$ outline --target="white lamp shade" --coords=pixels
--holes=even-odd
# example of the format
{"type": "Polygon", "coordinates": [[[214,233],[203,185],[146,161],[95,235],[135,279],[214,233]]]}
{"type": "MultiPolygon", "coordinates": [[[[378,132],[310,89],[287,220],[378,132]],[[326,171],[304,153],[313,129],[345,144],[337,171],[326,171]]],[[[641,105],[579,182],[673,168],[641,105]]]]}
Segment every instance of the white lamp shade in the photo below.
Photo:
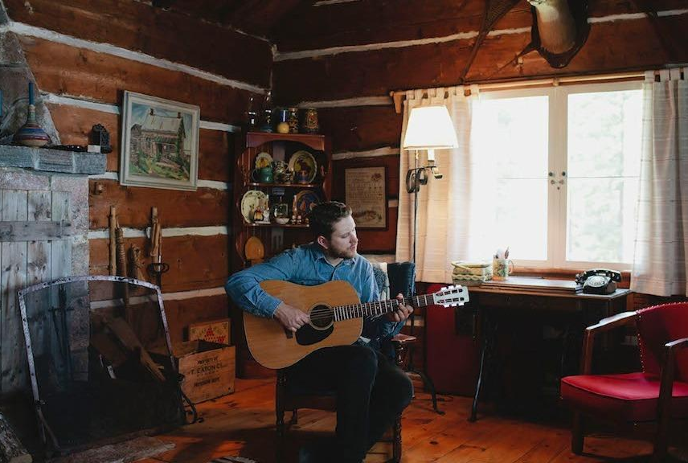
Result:
{"type": "Polygon", "coordinates": [[[446,106],[424,106],[411,109],[403,144],[403,149],[408,150],[425,150],[454,148],[458,146],[456,134],[453,124],[446,106]]]}

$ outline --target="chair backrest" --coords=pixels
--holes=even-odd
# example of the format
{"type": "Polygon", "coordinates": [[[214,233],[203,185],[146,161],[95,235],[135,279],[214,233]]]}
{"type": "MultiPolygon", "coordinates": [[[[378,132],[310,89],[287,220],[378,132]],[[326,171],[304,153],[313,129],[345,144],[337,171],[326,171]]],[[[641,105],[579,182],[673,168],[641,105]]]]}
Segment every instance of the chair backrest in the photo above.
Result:
{"type": "Polygon", "coordinates": [[[411,262],[400,262],[388,264],[387,269],[390,285],[390,295],[393,297],[400,293],[407,297],[415,294],[415,263],[411,262]]]}
{"type": "MultiPolygon", "coordinates": [[[[688,337],[688,302],[680,302],[653,306],[638,311],[638,335],[643,372],[659,375],[663,349],[664,344],[673,340],[688,337]]],[[[678,350],[676,361],[675,380],[688,381],[688,350],[678,350]]]]}

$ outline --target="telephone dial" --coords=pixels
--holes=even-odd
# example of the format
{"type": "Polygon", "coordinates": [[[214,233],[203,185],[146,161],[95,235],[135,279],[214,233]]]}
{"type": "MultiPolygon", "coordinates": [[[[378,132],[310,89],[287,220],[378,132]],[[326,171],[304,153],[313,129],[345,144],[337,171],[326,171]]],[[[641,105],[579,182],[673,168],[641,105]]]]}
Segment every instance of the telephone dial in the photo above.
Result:
{"type": "Polygon", "coordinates": [[[621,280],[621,273],[617,271],[605,269],[592,269],[576,275],[576,283],[582,286],[582,290],[584,293],[595,294],[610,294],[614,293],[617,287],[616,283],[621,280]]]}

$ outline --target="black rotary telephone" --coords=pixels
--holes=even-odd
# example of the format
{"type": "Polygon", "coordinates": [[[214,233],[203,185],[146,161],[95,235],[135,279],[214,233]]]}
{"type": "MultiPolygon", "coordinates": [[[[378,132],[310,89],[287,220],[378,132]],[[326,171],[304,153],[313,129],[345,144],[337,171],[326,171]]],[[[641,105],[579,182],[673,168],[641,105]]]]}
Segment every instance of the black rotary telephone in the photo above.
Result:
{"type": "Polygon", "coordinates": [[[576,283],[582,285],[582,290],[584,293],[595,294],[610,294],[614,293],[617,287],[616,283],[621,280],[621,273],[617,271],[605,269],[592,269],[576,275],[576,283]]]}

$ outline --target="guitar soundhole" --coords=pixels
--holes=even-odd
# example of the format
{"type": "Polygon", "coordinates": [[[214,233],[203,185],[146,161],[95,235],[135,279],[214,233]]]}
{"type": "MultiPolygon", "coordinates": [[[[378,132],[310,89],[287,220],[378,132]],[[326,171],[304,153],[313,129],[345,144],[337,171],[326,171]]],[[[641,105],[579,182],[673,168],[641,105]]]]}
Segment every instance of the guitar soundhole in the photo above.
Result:
{"type": "Polygon", "coordinates": [[[310,320],[312,325],[317,329],[325,329],[332,325],[333,321],[333,312],[331,308],[327,306],[323,305],[319,305],[310,310],[310,320]]]}

